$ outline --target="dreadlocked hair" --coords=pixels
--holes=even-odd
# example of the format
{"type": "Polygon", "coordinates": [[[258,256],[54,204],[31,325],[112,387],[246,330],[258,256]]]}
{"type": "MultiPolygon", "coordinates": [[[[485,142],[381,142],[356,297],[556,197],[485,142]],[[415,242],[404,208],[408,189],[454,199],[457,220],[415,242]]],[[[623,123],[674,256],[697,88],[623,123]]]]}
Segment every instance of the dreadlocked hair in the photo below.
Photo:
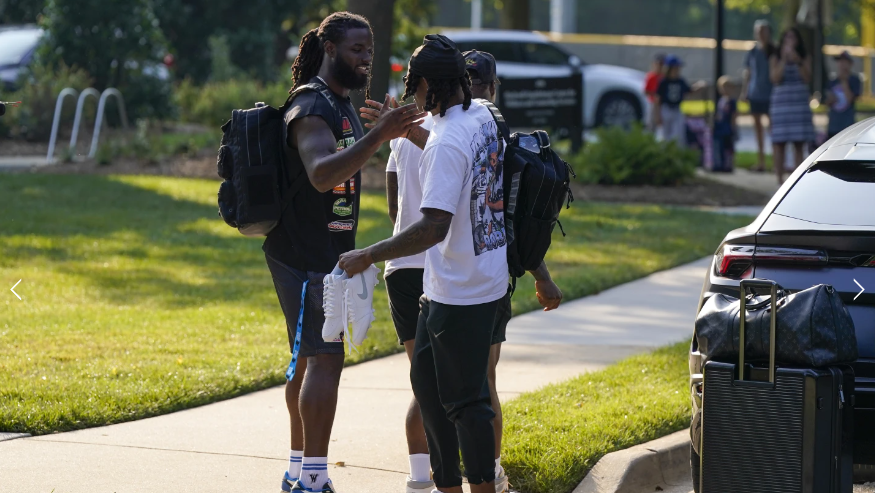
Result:
{"type": "MultiPolygon", "coordinates": [[[[329,41],[337,45],[344,39],[349,29],[363,28],[371,30],[369,22],[364,16],[343,11],[331,14],[323,20],[319,27],[311,30],[304,35],[300,43],[298,54],[292,66],[292,76],[293,86],[289,92],[293,92],[298,87],[307,83],[319,73],[324,56],[324,42],[329,41]]],[[[370,90],[371,74],[369,70],[368,81],[366,88],[366,98],[370,99],[370,90]]]]}
{"type": "MultiPolygon", "coordinates": [[[[424,106],[424,111],[429,111],[435,108],[440,108],[440,117],[445,116],[449,103],[450,98],[455,94],[458,87],[461,87],[464,95],[463,109],[467,111],[470,106],[472,98],[472,94],[470,88],[470,79],[467,73],[464,76],[456,79],[426,79],[428,89],[424,106]]],[[[405,100],[414,95],[422,79],[420,75],[410,74],[407,78],[405,85],[405,92],[403,98],[405,100]]]]}

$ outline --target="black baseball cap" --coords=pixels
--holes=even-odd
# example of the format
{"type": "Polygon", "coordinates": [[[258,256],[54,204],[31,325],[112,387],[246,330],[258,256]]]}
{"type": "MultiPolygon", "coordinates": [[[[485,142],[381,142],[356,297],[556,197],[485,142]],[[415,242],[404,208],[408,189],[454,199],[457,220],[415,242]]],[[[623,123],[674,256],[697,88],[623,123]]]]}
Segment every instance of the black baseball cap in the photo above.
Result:
{"type": "Polygon", "coordinates": [[[471,78],[472,84],[486,84],[493,82],[500,83],[497,77],[496,70],[496,63],[494,57],[490,53],[476,50],[471,50],[463,54],[465,58],[466,68],[471,78]]]}
{"type": "Polygon", "coordinates": [[[840,53],[840,54],[835,56],[834,59],[837,60],[846,60],[852,63],[853,63],[853,59],[849,52],[845,50],[840,53]]]}

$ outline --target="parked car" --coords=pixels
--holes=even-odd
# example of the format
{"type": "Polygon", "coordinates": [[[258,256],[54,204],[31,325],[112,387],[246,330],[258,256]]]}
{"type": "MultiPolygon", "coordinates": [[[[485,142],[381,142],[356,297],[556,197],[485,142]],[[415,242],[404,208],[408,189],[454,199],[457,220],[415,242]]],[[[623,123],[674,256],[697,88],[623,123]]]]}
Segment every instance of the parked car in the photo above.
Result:
{"type": "MultiPolygon", "coordinates": [[[[0,27],[0,88],[4,91],[14,91],[21,73],[33,60],[34,53],[45,33],[44,29],[31,25],[12,26],[0,27]]],[[[170,77],[169,69],[162,63],[151,63],[143,67],[143,73],[147,76],[163,81],[168,81],[170,77]]]]}
{"type": "MultiPolygon", "coordinates": [[[[856,380],[854,455],[855,469],[875,464],[875,117],[848,128],[816,150],[788,179],[752,224],[728,233],[715,253],[704,283],[699,308],[713,295],[720,293],[739,297],[739,280],[754,278],[773,280],[793,293],[818,284],[830,284],[839,292],[854,321],[858,343],[859,359],[853,366],[856,380]]],[[[698,452],[703,384],[703,365],[702,356],[693,337],[689,356],[690,380],[693,414],[691,458],[693,466],[694,483],[698,489],[698,452]]]]}
{"type": "Polygon", "coordinates": [[[580,67],[584,81],[584,126],[591,127],[606,125],[627,125],[642,121],[648,111],[648,104],[643,90],[645,73],[637,70],[610,65],[588,64],[551,42],[543,35],[535,32],[495,30],[448,30],[443,33],[455,42],[462,52],[475,49],[491,53],[497,60],[497,76],[510,78],[537,77],[560,77],[570,75],[575,67],[580,67]]]}
{"type": "Polygon", "coordinates": [[[14,91],[21,70],[31,62],[35,50],[43,34],[43,30],[35,26],[10,26],[8,27],[0,27],[0,90],[9,91],[14,91]]]}

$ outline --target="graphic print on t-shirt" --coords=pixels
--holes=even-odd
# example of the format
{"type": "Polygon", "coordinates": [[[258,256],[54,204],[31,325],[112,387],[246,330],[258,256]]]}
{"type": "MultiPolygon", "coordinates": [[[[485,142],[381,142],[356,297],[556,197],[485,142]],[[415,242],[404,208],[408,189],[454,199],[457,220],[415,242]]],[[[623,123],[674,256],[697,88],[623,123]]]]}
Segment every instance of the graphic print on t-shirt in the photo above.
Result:
{"type": "Polygon", "coordinates": [[[470,207],[473,240],[475,256],[504,246],[506,242],[503,209],[503,161],[504,155],[503,142],[497,138],[497,130],[495,122],[489,122],[481,126],[479,133],[475,134],[470,145],[472,153],[472,181],[470,207]]]}
{"type": "Polygon", "coordinates": [[[342,126],[342,132],[343,138],[337,141],[336,149],[338,152],[353,145],[355,142],[354,132],[351,125],[350,121],[347,117],[343,117],[342,126]]]}

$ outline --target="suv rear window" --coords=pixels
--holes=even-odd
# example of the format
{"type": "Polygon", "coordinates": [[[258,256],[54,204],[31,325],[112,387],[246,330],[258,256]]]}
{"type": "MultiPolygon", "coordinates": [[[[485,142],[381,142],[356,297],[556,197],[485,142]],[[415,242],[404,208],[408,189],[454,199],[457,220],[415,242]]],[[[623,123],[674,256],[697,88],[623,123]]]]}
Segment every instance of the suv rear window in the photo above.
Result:
{"type": "Polygon", "coordinates": [[[875,163],[841,161],[818,163],[805,173],[784,198],[776,209],[774,213],[814,223],[847,226],[875,226],[875,163]]]}
{"type": "Polygon", "coordinates": [[[470,42],[465,42],[457,43],[457,47],[463,53],[474,49],[492,54],[496,61],[504,62],[526,63],[524,55],[519,50],[521,43],[496,41],[482,41],[470,42]]]}

